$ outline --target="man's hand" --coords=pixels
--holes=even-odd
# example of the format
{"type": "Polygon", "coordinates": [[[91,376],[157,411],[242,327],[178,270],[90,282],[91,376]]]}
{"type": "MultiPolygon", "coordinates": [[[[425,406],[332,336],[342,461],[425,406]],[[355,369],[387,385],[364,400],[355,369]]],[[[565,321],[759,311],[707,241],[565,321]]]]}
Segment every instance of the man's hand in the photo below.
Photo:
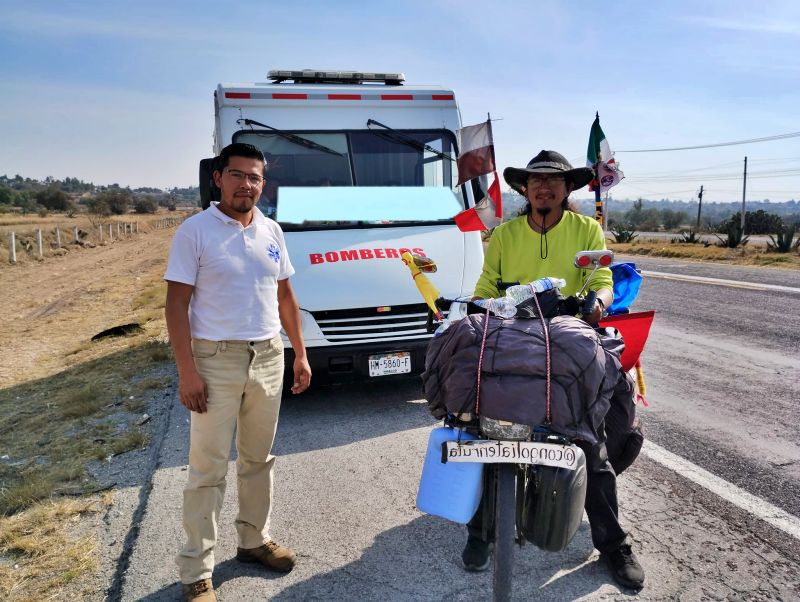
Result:
{"type": "Polygon", "coordinates": [[[208,394],[206,385],[199,373],[195,370],[188,370],[186,373],[179,376],[179,390],[181,402],[185,407],[191,411],[202,413],[207,412],[207,400],[208,394]]]}
{"type": "Polygon", "coordinates": [[[293,364],[294,382],[291,388],[292,394],[299,394],[305,391],[309,387],[311,378],[311,371],[310,366],[306,358],[295,358],[293,364]]]}

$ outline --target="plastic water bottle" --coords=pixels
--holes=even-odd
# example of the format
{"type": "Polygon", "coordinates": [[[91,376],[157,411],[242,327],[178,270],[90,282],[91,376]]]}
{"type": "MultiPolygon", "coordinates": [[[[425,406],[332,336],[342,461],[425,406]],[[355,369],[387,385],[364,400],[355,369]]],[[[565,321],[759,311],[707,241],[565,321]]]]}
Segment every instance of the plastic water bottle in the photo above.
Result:
{"type": "Polygon", "coordinates": [[[506,289],[506,293],[504,297],[489,299],[477,300],[473,302],[481,307],[485,308],[489,307],[491,312],[498,316],[505,318],[510,318],[516,315],[518,305],[530,298],[535,294],[556,288],[560,288],[566,285],[566,281],[560,278],[548,277],[544,277],[523,285],[514,285],[506,289]]]}
{"type": "Polygon", "coordinates": [[[550,277],[545,277],[533,281],[527,284],[513,285],[506,289],[506,296],[514,300],[517,305],[530,298],[536,293],[541,293],[554,288],[561,288],[566,286],[566,281],[560,278],[550,277]]]}

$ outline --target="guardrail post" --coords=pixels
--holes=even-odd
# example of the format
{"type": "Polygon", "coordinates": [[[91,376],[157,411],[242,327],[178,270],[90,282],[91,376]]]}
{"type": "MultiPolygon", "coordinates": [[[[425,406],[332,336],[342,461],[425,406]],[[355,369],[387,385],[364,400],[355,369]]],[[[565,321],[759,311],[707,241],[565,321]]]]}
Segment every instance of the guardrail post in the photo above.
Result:
{"type": "Polygon", "coordinates": [[[103,227],[101,224],[99,227],[99,242],[102,242],[103,238],[103,227]]]}
{"type": "Polygon", "coordinates": [[[79,241],[78,231],[78,227],[74,225],[73,230],[73,234],[74,242],[77,244],[79,241]]]}
{"type": "Polygon", "coordinates": [[[109,224],[108,227],[109,240],[110,242],[113,241],[113,224],[109,224]]]}
{"type": "Polygon", "coordinates": [[[9,257],[10,263],[14,264],[17,262],[16,255],[16,250],[15,233],[12,231],[9,236],[9,257]]]}
{"type": "Polygon", "coordinates": [[[42,231],[41,229],[37,229],[37,235],[38,253],[39,259],[43,259],[43,242],[42,231]]]}
{"type": "Polygon", "coordinates": [[[56,236],[56,240],[57,248],[61,249],[61,238],[60,227],[56,224],[55,230],[56,236]]]}

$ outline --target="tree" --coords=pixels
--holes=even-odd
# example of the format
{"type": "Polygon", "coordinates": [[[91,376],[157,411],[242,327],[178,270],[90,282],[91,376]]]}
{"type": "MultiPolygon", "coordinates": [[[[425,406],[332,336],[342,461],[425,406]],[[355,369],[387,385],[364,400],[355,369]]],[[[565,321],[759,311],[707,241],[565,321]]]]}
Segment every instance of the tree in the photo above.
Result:
{"type": "Polygon", "coordinates": [[[98,196],[89,198],[86,202],[90,214],[103,217],[107,217],[111,215],[111,209],[106,201],[98,196]]]}
{"type": "Polygon", "coordinates": [[[15,197],[15,193],[11,189],[4,185],[0,185],[0,205],[10,205],[14,204],[15,197]]]}
{"type": "MultiPolygon", "coordinates": [[[[754,212],[747,211],[745,214],[745,231],[749,234],[770,234],[779,232],[784,228],[783,220],[779,216],[760,209],[754,212]]],[[[737,212],[726,221],[720,224],[719,231],[723,233],[727,233],[731,225],[735,225],[739,228],[741,223],[741,212],[737,212]]]]}
{"type": "Polygon", "coordinates": [[[98,194],[94,197],[106,203],[111,213],[118,215],[121,215],[127,213],[132,199],[130,190],[125,189],[115,188],[111,188],[98,194]]]}
{"type": "Polygon", "coordinates": [[[152,198],[146,197],[141,197],[136,200],[134,206],[134,211],[139,214],[154,214],[158,209],[158,205],[152,198]]]}
{"type": "Polygon", "coordinates": [[[36,202],[43,207],[50,210],[59,211],[66,211],[74,206],[68,194],[61,190],[56,186],[51,186],[43,190],[40,190],[35,193],[36,202]]]}
{"type": "Polygon", "coordinates": [[[687,216],[685,212],[681,211],[675,211],[668,209],[661,210],[661,221],[665,230],[675,230],[687,221],[687,216]]]}

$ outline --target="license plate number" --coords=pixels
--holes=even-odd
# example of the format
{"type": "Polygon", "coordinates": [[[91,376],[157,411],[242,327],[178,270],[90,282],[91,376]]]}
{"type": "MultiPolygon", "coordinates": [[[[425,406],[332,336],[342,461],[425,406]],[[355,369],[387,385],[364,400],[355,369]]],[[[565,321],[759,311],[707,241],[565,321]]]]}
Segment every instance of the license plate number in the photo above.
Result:
{"type": "Polygon", "coordinates": [[[369,373],[370,377],[407,373],[411,373],[411,354],[408,352],[396,352],[396,353],[373,355],[369,357],[369,373]]]}
{"type": "Polygon", "coordinates": [[[534,464],[561,467],[573,470],[578,466],[579,457],[584,454],[577,446],[525,441],[468,440],[464,441],[448,441],[443,444],[443,461],[452,462],[501,463],[534,464]]]}

